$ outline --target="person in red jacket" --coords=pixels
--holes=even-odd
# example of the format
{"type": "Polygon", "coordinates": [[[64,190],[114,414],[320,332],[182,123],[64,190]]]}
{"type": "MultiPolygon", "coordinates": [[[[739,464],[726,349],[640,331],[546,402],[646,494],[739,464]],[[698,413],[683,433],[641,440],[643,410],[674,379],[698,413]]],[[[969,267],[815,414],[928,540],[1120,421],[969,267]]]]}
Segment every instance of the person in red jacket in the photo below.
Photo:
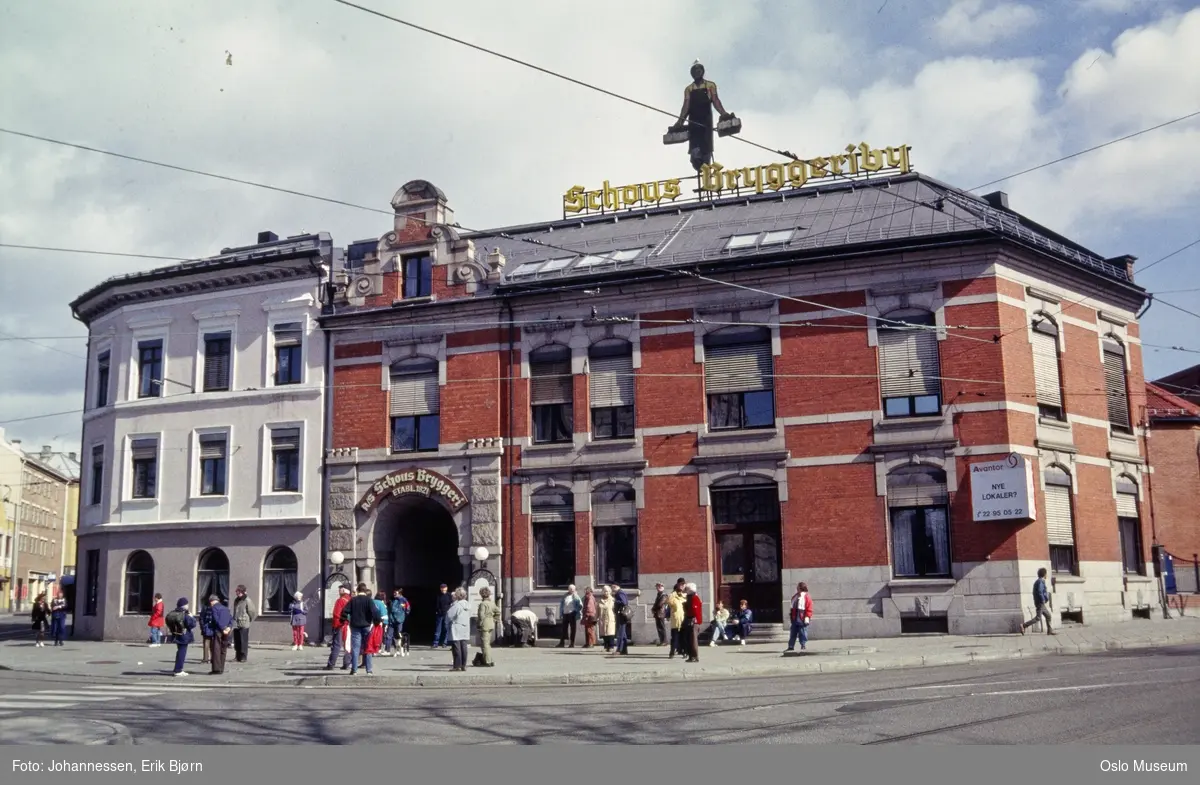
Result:
{"type": "Polygon", "coordinates": [[[343,611],[352,598],[348,586],[341,585],[339,589],[339,599],[335,602],[332,613],[332,621],[333,627],[331,653],[325,670],[333,670],[339,655],[342,656],[342,670],[350,669],[351,654],[349,642],[350,627],[343,619],[343,611]]]}
{"type": "Polygon", "coordinates": [[[808,638],[808,627],[811,622],[813,611],[812,599],[805,582],[798,582],[796,593],[792,596],[790,613],[791,629],[788,646],[785,652],[793,652],[797,639],[799,639],[801,650],[805,650],[808,638]]]}
{"type": "Polygon", "coordinates": [[[687,643],[689,656],[686,662],[695,663],[699,662],[699,653],[698,634],[700,627],[703,623],[703,615],[702,602],[699,596],[697,587],[693,582],[686,585],[686,593],[684,627],[682,631],[684,639],[687,643]]]}
{"type": "Polygon", "coordinates": [[[161,594],[157,593],[155,595],[148,625],[150,632],[149,647],[160,647],[164,636],[165,620],[164,602],[161,594]]]}

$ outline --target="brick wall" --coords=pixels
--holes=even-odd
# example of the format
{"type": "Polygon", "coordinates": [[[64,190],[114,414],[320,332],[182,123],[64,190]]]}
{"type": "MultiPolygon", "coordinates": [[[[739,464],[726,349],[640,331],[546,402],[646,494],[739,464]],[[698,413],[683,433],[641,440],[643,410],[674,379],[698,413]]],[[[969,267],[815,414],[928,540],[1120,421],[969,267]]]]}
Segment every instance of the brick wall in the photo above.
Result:
{"type": "Polygon", "coordinates": [[[446,382],[441,391],[440,439],[445,443],[460,443],[472,439],[501,436],[500,423],[501,408],[500,387],[500,354],[494,351],[477,353],[449,355],[446,361],[446,382]]]}
{"type": "Polygon", "coordinates": [[[389,442],[388,401],[387,392],[381,388],[381,368],[374,364],[334,367],[333,416],[332,447],[337,448],[356,447],[360,449],[386,448],[389,442]]]}
{"type": "Polygon", "coordinates": [[[1191,559],[1195,553],[1200,553],[1200,426],[1183,424],[1179,425],[1155,423],[1150,441],[1150,456],[1153,472],[1150,488],[1153,498],[1154,523],[1159,541],[1170,552],[1178,557],[1191,559]]]}

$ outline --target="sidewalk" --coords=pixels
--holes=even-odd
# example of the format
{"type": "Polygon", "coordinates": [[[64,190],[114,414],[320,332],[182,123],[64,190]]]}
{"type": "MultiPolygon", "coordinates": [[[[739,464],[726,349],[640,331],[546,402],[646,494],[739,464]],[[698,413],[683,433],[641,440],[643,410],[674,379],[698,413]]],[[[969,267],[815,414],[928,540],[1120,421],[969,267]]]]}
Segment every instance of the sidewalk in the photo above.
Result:
{"type": "MultiPolygon", "coordinates": [[[[807,651],[783,656],[783,645],[771,643],[701,647],[699,664],[686,664],[681,657],[668,660],[665,647],[634,646],[627,657],[606,656],[602,650],[556,649],[550,641],[537,648],[494,648],[495,668],[471,668],[465,673],[450,672],[450,651],[416,647],[408,658],[376,658],[374,678],[359,674],[352,683],[347,673],[324,671],[329,649],[315,646],[296,653],[287,646],[256,645],[251,647],[250,662],[244,665],[229,661],[223,676],[208,676],[208,666],[200,664],[200,646],[193,646],[189,652],[189,685],[364,686],[552,685],[622,683],[864,671],[988,662],[1052,655],[1075,655],[1114,650],[1200,643],[1200,618],[1185,617],[1168,620],[1137,620],[1117,625],[1059,628],[1058,635],[923,636],[861,640],[811,641],[807,651]]],[[[91,675],[99,679],[123,680],[170,677],[176,647],[168,644],[154,650],[141,643],[69,642],[63,648],[35,648],[30,640],[0,642],[0,669],[55,675],[91,675]]]]}

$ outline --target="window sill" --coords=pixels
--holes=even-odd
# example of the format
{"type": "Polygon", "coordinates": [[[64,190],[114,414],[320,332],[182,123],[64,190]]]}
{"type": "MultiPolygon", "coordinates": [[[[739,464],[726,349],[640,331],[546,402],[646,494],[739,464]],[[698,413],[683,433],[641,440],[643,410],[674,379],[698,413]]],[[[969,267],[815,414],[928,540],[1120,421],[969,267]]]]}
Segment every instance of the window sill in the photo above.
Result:
{"type": "Polygon", "coordinates": [[[707,430],[699,435],[700,444],[711,443],[724,443],[750,440],[759,441],[768,441],[777,438],[780,432],[777,427],[735,429],[707,430]]]}
{"type": "Polygon", "coordinates": [[[575,446],[574,442],[556,442],[552,443],[537,443],[531,444],[523,449],[523,453],[530,454],[567,452],[573,450],[575,446]]]}
{"type": "Polygon", "coordinates": [[[297,490],[295,491],[278,491],[264,492],[262,495],[264,499],[275,499],[279,500],[303,498],[303,492],[297,490]]]}
{"type": "Polygon", "coordinates": [[[206,504],[209,506],[215,506],[228,503],[230,497],[226,494],[221,495],[198,495],[189,497],[189,502],[206,504]]]}
{"type": "Polygon", "coordinates": [[[1059,420],[1052,418],[1039,415],[1038,422],[1040,426],[1063,431],[1069,433],[1072,431],[1072,425],[1067,421],[1059,420]]]}
{"type": "Polygon", "coordinates": [[[395,299],[393,302],[391,307],[399,307],[409,305],[424,304],[433,302],[433,297],[431,295],[416,297],[395,299]]]}
{"type": "Polygon", "coordinates": [[[1116,430],[1110,428],[1110,436],[1114,441],[1123,442],[1132,445],[1136,445],[1138,440],[1135,434],[1116,430]]]}
{"type": "Polygon", "coordinates": [[[1151,584],[1155,583],[1155,579],[1146,575],[1135,573],[1127,573],[1123,576],[1127,584],[1128,583],[1141,584],[1151,584]]]}
{"type": "Polygon", "coordinates": [[[155,497],[151,498],[135,497],[123,499],[122,504],[148,509],[158,505],[158,499],[155,497]]]}
{"type": "Polygon", "coordinates": [[[1059,584],[1080,585],[1086,583],[1086,578],[1077,575],[1057,574],[1051,575],[1052,581],[1055,585],[1059,584]]]}
{"type": "Polygon", "coordinates": [[[945,415],[929,415],[898,417],[884,417],[875,424],[876,428],[884,430],[894,429],[898,430],[931,426],[940,426],[946,423],[945,415]]]}
{"type": "Polygon", "coordinates": [[[950,588],[956,586],[958,582],[953,578],[931,578],[915,576],[916,577],[895,577],[888,582],[889,589],[910,589],[929,588],[933,589],[950,588]]]}

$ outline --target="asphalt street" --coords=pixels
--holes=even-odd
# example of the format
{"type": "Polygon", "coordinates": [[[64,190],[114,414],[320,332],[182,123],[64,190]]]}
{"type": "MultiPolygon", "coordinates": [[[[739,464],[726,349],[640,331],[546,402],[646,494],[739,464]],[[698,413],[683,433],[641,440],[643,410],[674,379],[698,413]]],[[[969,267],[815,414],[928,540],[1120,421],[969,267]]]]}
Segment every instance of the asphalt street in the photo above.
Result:
{"type": "Polygon", "coordinates": [[[1200,744],[1200,645],[1131,652],[883,672],[604,686],[425,688],[385,686],[362,675],[332,687],[217,686],[198,673],[183,679],[133,679],[100,684],[85,679],[0,671],[0,743],[329,744],[396,743],[445,744],[652,743],[1059,744],[1200,744]]]}

